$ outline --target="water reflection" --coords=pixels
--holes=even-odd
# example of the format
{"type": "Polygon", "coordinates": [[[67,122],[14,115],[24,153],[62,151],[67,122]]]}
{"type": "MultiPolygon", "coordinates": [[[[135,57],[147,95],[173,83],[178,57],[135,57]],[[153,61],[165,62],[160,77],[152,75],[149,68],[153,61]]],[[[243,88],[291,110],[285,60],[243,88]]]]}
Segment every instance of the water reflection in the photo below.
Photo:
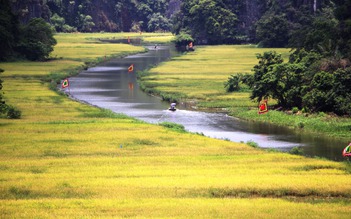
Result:
{"type": "Polygon", "coordinates": [[[290,129],[259,123],[242,121],[228,116],[221,113],[211,113],[192,111],[188,110],[180,105],[177,106],[178,110],[174,112],[167,110],[169,107],[169,103],[163,102],[158,98],[150,96],[141,91],[137,83],[135,72],[146,69],[168,59],[177,53],[171,47],[158,45],[156,49],[152,45],[147,47],[150,52],[129,56],[123,59],[114,59],[82,72],[76,77],[70,78],[70,92],[73,97],[93,105],[108,109],[120,113],[124,113],[130,116],[152,123],[158,123],[166,121],[178,123],[184,125],[188,131],[202,133],[206,136],[240,142],[255,141],[260,147],[269,148],[273,148],[287,151],[296,146],[301,146],[307,155],[314,156],[325,157],[334,160],[342,160],[341,152],[348,142],[312,135],[294,134],[290,129]],[[133,64],[133,72],[128,72],[128,68],[133,64]]]}

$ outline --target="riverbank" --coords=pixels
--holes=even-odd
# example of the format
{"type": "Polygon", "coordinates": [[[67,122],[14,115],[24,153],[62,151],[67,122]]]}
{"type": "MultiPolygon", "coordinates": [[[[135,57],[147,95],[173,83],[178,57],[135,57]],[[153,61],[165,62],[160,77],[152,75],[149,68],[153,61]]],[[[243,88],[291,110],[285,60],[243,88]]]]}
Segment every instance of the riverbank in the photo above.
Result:
{"type": "Polygon", "coordinates": [[[194,134],[176,131],[157,125],[152,125],[106,110],[97,108],[74,101],[49,89],[49,83],[45,78],[53,72],[70,72],[64,69],[74,69],[91,60],[104,59],[105,51],[107,56],[124,52],[133,53],[144,48],[120,45],[107,45],[84,39],[90,35],[81,34],[82,43],[73,35],[62,45],[60,39],[58,45],[66,48],[54,51],[61,59],[48,62],[30,62],[0,63],[0,67],[6,70],[0,77],[5,81],[3,90],[8,103],[17,107],[22,111],[22,118],[18,120],[0,119],[1,150],[0,157],[0,218],[117,218],[121,217],[150,218],[160,217],[195,218],[349,218],[351,203],[350,167],[347,163],[335,162],[261,150],[245,144],[213,139],[194,134]],[[70,39],[78,42],[70,44],[70,39]]]}
{"type": "MultiPolygon", "coordinates": [[[[281,54],[287,60],[289,53],[289,49],[269,49],[257,48],[253,45],[226,45],[224,46],[205,46],[197,47],[195,51],[173,59],[154,68],[150,69],[150,71],[141,73],[140,79],[141,87],[147,92],[156,94],[167,100],[175,100],[179,102],[191,102],[198,109],[213,111],[224,111],[231,115],[242,119],[275,124],[291,128],[298,132],[307,132],[313,135],[323,135],[335,138],[344,139],[346,147],[351,138],[351,119],[322,113],[316,114],[307,114],[297,113],[295,114],[272,110],[267,113],[262,115],[258,115],[257,110],[257,104],[249,99],[250,93],[249,88],[239,92],[227,93],[223,85],[231,74],[242,73],[252,73],[251,70],[258,61],[256,57],[257,52],[261,54],[265,51],[274,50],[281,54]]],[[[276,104],[274,100],[269,100],[268,105],[276,104]]]]}

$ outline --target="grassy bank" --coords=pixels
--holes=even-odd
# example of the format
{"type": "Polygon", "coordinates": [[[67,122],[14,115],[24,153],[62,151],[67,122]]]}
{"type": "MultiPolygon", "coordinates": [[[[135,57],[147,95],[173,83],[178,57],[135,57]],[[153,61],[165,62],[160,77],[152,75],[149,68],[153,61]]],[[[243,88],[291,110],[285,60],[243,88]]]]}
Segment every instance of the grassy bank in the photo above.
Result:
{"type": "Polygon", "coordinates": [[[147,124],[128,117],[79,103],[72,100],[49,89],[49,84],[45,78],[53,72],[65,72],[64,69],[73,69],[89,60],[96,60],[105,56],[101,49],[108,47],[112,52],[106,54],[143,51],[142,48],[120,45],[106,45],[89,41],[86,46],[93,46],[97,52],[95,56],[90,54],[90,49],[84,51],[85,38],[82,33],[82,45],[74,36],[70,45],[69,35],[59,36],[57,48],[61,48],[62,36],[66,39],[63,52],[54,52],[63,59],[47,62],[32,62],[0,63],[0,68],[6,69],[2,76],[6,101],[22,110],[22,119],[16,120],[0,119],[0,218],[121,218],[125,217],[140,218],[294,218],[349,218],[351,205],[350,167],[345,163],[340,163],[260,150],[244,144],[207,138],[203,136],[172,130],[163,126],[147,124]],[[88,59],[83,59],[86,52],[88,59]]]}
{"type": "MultiPolygon", "coordinates": [[[[277,124],[285,126],[301,131],[306,130],[306,131],[315,132],[334,137],[349,139],[351,136],[350,132],[351,128],[351,119],[332,116],[321,113],[317,115],[309,115],[303,114],[289,115],[284,112],[270,112],[264,115],[257,115],[257,104],[249,99],[250,93],[248,89],[239,92],[227,93],[223,85],[231,74],[240,73],[252,73],[251,69],[258,63],[255,54],[271,50],[276,50],[279,54],[280,52],[286,61],[290,53],[288,49],[267,49],[257,48],[251,45],[236,45],[232,46],[212,46],[198,47],[195,52],[188,53],[182,56],[173,58],[172,60],[141,74],[142,76],[141,80],[142,86],[148,92],[157,94],[161,96],[165,99],[174,99],[180,101],[194,102],[198,108],[216,110],[227,110],[231,115],[245,119],[277,124]]],[[[275,104],[275,100],[270,100],[268,104],[275,104]]]]}

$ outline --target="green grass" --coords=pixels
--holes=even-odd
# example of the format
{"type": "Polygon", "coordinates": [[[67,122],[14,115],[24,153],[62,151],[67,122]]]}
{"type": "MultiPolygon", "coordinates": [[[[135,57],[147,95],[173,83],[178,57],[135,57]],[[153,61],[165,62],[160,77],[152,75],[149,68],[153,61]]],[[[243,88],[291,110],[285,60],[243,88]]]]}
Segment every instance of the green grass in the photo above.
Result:
{"type": "MultiPolygon", "coordinates": [[[[244,144],[208,138],[197,134],[186,133],[176,124],[151,125],[107,110],[98,109],[72,100],[51,90],[45,79],[52,71],[60,72],[69,67],[74,69],[85,61],[74,61],[74,45],[71,51],[66,51],[70,58],[48,62],[30,62],[0,63],[0,67],[6,70],[3,74],[6,101],[22,110],[22,119],[14,120],[0,118],[0,218],[157,218],[349,218],[351,205],[350,165],[346,163],[314,159],[276,152],[269,152],[244,144]]],[[[110,45],[120,52],[124,51],[120,45],[110,45]]],[[[72,45],[77,40],[72,36],[72,45]]],[[[94,59],[100,57],[100,52],[94,59]]]]}

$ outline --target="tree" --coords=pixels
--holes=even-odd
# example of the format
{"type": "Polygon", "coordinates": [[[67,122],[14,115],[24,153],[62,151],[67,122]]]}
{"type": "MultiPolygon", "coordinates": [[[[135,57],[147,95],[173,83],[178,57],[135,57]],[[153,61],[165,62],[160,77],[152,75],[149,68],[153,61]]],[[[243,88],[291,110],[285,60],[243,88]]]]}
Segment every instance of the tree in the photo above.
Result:
{"type": "Polygon", "coordinates": [[[9,1],[5,0],[0,0],[0,6],[1,4],[0,11],[0,61],[5,60],[7,60],[9,56],[13,55],[14,51],[14,47],[16,46],[18,33],[18,22],[16,18],[12,13],[10,8],[9,1]]]}
{"type": "Polygon", "coordinates": [[[340,36],[338,44],[341,52],[347,57],[351,59],[351,0],[334,0],[337,6],[335,10],[335,15],[339,22],[338,28],[339,36],[340,36]]]}
{"type": "Polygon", "coordinates": [[[176,36],[174,41],[177,48],[178,47],[182,47],[184,48],[190,44],[188,43],[194,42],[194,40],[191,36],[190,34],[183,32],[182,32],[177,35],[176,36]]]}
{"type": "Polygon", "coordinates": [[[263,16],[257,23],[256,35],[258,40],[263,47],[270,47],[275,48],[280,47],[284,47],[288,44],[289,36],[289,23],[284,14],[277,15],[268,13],[263,16]]]}
{"type": "Polygon", "coordinates": [[[23,54],[30,60],[42,60],[48,58],[50,53],[53,51],[53,47],[57,43],[53,36],[53,33],[50,25],[41,18],[32,18],[28,24],[23,26],[21,30],[21,38],[17,50],[18,51],[23,54]]]}
{"type": "Polygon", "coordinates": [[[278,54],[274,51],[269,51],[271,52],[265,52],[262,56],[261,54],[257,54],[257,59],[259,59],[259,64],[255,65],[253,70],[254,72],[253,80],[251,84],[247,84],[254,90],[252,90],[251,99],[255,99],[259,102],[264,99],[274,96],[273,92],[275,91],[273,90],[276,86],[275,79],[276,81],[275,76],[272,72],[274,65],[283,63],[283,60],[280,54],[278,54]]]}
{"type": "Polygon", "coordinates": [[[64,18],[59,16],[59,15],[55,13],[51,18],[52,25],[54,26],[57,32],[63,32],[63,27],[65,24],[65,20],[64,18]]]}
{"type": "Polygon", "coordinates": [[[168,19],[164,17],[159,13],[153,13],[149,18],[148,26],[147,26],[149,31],[155,32],[156,31],[169,31],[171,27],[171,25],[168,19]]]}
{"type": "Polygon", "coordinates": [[[81,31],[86,32],[91,32],[93,27],[95,26],[95,23],[93,21],[91,16],[89,15],[85,15],[81,14],[82,25],[81,30],[81,31]]]}
{"type": "Polygon", "coordinates": [[[238,19],[235,13],[230,10],[224,0],[192,0],[183,2],[180,15],[183,17],[180,19],[176,19],[177,24],[173,24],[176,26],[175,33],[179,33],[185,29],[190,30],[191,34],[198,43],[206,42],[210,44],[227,43],[234,43],[236,34],[236,26],[238,22],[238,19]]]}

